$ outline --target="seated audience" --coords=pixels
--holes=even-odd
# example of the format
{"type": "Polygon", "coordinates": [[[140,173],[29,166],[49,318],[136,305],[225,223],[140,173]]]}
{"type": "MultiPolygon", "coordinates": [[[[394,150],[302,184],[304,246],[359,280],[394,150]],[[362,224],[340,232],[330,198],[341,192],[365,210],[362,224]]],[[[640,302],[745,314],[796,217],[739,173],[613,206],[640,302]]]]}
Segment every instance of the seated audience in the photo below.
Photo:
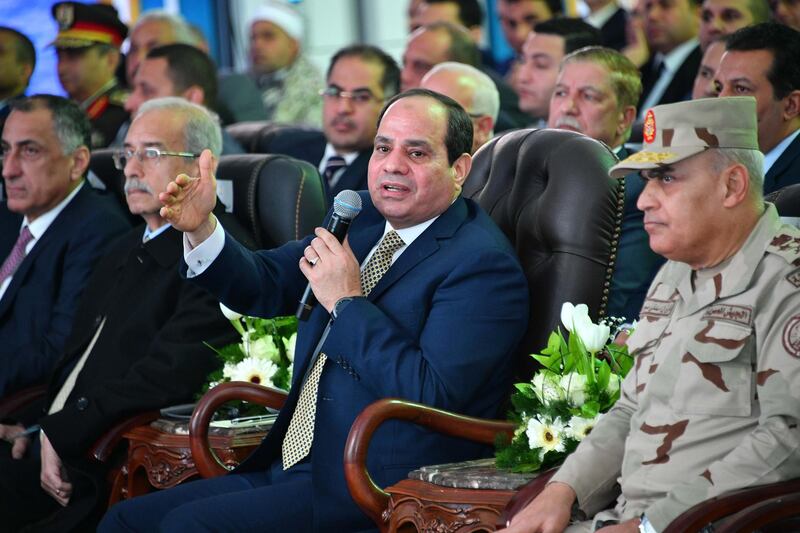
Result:
{"type": "Polygon", "coordinates": [[[303,34],[303,21],[299,13],[285,3],[274,0],[265,0],[260,3],[250,22],[250,44],[249,53],[251,65],[249,73],[262,93],[262,100],[268,120],[282,123],[313,126],[320,126],[322,103],[317,92],[322,88],[322,78],[315,66],[301,53],[301,42],[303,34]]]}
{"type": "MultiPolygon", "coordinates": [[[[271,251],[249,252],[236,243],[209,214],[214,202],[214,177],[205,169],[198,180],[178,177],[164,201],[164,215],[186,234],[186,275],[202,286],[211,287],[230,308],[261,316],[292,313],[308,282],[319,302],[298,333],[292,391],[274,426],[258,449],[236,472],[127,501],[110,509],[98,531],[254,530],[269,531],[361,531],[375,526],[355,505],[346,488],[342,459],[345,440],[353,420],[367,405],[381,398],[397,396],[475,416],[497,416],[507,396],[513,365],[513,352],[527,324],[528,291],[521,267],[504,235],[475,203],[458,196],[470,168],[471,124],[464,110],[451,98],[418,88],[390,99],[380,119],[369,174],[369,193],[359,194],[365,206],[353,221],[344,245],[322,227],[305,239],[271,251]]],[[[408,424],[392,423],[373,438],[367,463],[379,486],[396,482],[418,465],[458,460],[479,455],[479,446],[408,424]]]]}
{"type": "Polygon", "coordinates": [[[523,55],[523,45],[536,24],[549,20],[562,14],[563,10],[562,2],[558,0],[497,0],[497,13],[503,33],[508,43],[518,56],[523,55]]]}
{"type": "Polygon", "coordinates": [[[586,0],[586,4],[589,9],[589,13],[584,20],[596,28],[600,30],[602,37],[602,42],[604,46],[617,50],[621,50],[627,46],[627,28],[629,16],[627,11],[615,0],[586,0]]]}
{"type": "Polygon", "coordinates": [[[645,36],[650,55],[648,60],[640,68],[642,76],[643,91],[638,106],[641,120],[649,108],[656,105],[682,101],[689,98],[692,90],[693,81],[698,69],[702,54],[697,37],[698,32],[700,4],[699,0],[642,0],[639,5],[643,19],[645,36]]]}
{"type": "Polygon", "coordinates": [[[627,344],[636,362],[622,384],[621,397],[566,460],[542,492],[513,519],[507,533],[555,531],[609,533],[613,532],[662,531],[680,514],[704,500],[737,489],[798,478],[800,474],[800,430],[797,425],[800,400],[800,295],[796,273],[800,250],[785,243],[800,240],[800,230],[780,223],[776,208],[761,199],[762,156],[758,149],[755,104],[753,97],[703,99],[657,107],[647,114],[644,149],[610,169],[616,178],[638,169],[647,183],[639,199],[652,248],[669,259],[655,279],[643,307],[641,320],[627,344]]]}
{"type": "Polygon", "coordinates": [[[491,67],[493,61],[489,60],[489,54],[479,50],[476,64],[467,38],[472,41],[476,49],[481,43],[481,33],[482,12],[476,0],[426,0],[420,4],[413,25],[415,30],[426,26],[437,29],[436,23],[446,22],[449,26],[438,27],[435,34],[425,33],[411,37],[407,45],[406,57],[410,60],[404,60],[404,90],[419,86],[422,76],[433,66],[443,60],[461,62],[477,68],[490,77],[499,92],[500,104],[499,114],[495,121],[495,130],[502,131],[523,127],[527,122],[526,114],[520,110],[518,96],[511,86],[491,67]],[[421,72],[406,71],[406,65],[421,72]],[[457,31],[464,27],[469,32],[457,31]]]}
{"type": "Polygon", "coordinates": [[[473,135],[472,154],[494,136],[494,127],[499,112],[500,98],[496,86],[490,77],[474,67],[460,63],[452,62],[443,62],[434,67],[422,78],[421,87],[446,95],[458,102],[465,110],[471,119],[473,127],[473,135]]]}
{"type": "Polygon", "coordinates": [[[770,21],[770,11],[766,0],[704,0],[702,3],[699,36],[700,45],[702,50],[706,50],[713,40],[726,36],[743,27],[770,21]]]}
{"type": "MultiPolygon", "coordinates": [[[[134,77],[139,65],[145,58],[151,49],[168,44],[185,44],[197,47],[209,55],[204,36],[180,16],[160,10],[147,10],[139,17],[131,30],[129,39],[130,45],[126,60],[127,81],[130,87],[134,87],[134,77]]],[[[250,77],[245,74],[226,72],[218,74],[216,100],[210,108],[214,109],[219,115],[223,125],[241,121],[266,120],[267,116],[261,100],[261,94],[250,77]]],[[[122,146],[128,126],[118,134],[114,145],[122,146]]]]}
{"type": "Polygon", "coordinates": [[[727,38],[726,47],[716,74],[716,82],[721,96],[744,95],[755,96],[757,103],[758,133],[759,148],[764,154],[764,169],[763,192],[767,194],[788,185],[800,182],[800,87],[800,32],[776,23],[766,23],[741,29],[727,38]]]}
{"type": "Polygon", "coordinates": [[[120,60],[120,47],[128,33],[127,27],[120,20],[114,7],[106,4],[85,4],[77,2],[60,2],[53,5],[52,14],[58,24],[59,31],[53,44],[56,48],[58,77],[62,86],[71,99],[80,105],[89,117],[92,128],[91,149],[106,147],[112,143],[120,127],[129,118],[123,107],[126,95],[115,76],[120,60]]]}
{"type": "MultiPolygon", "coordinates": [[[[115,162],[125,170],[128,208],[146,222],[117,240],[97,266],[80,301],[76,322],[50,381],[46,397],[20,414],[17,424],[0,425],[0,436],[14,444],[0,451],[0,518],[5,532],[35,523],[39,530],[93,530],[108,500],[107,469],[87,456],[92,444],[107,430],[129,415],[191,400],[217,362],[213,352],[204,343],[220,347],[235,341],[238,335],[222,315],[216,299],[211,294],[179,277],[178,263],[182,254],[181,234],[159,215],[160,203],[157,196],[178,173],[198,174],[198,153],[207,146],[217,156],[221,145],[219,126],[204,108],[178,98],[154,100],[142,105],[129,130],[124,149],[115,155],[115,162]],[[41,425],[41,434],[12,438],[32,423],[41,425]]],[[[217,213],[229,231],[239,227],[223,213],[217,213]]]]}
{"type": "Polygon", "coordinates": [[[324,120],[323,131],[288,129],[278,134],[268,147],[268,152],[288,155],[317,166],[324,180],[329,201],[343,189],[360,190],[367,188],[367,168],[371,154],[378,116],[384,102],[398,92],[400,75],[398,67],[394,60],[379,48],[369,45],[354,45],[339,50],[332,59],[327,72],[327,87],[322,91],[324,120]]]}
{"type": "Polygon", "coordinates": [[[719,90],[715,81],[716,72],[718,68],[722,56],[725,51],[725,45],[724,38],[720,38],[711,41],[705,49],[694,83],[692,93],[692,99],[715,97],[719,96],[719,90]]]}
{"type": "Polygon", "coordinates": [[[2,134],[2,171],[7,199],[0,206],[0,295],[0,398],[24,387],[43,382],[60,355],[75,318],[77,303],[96,261],[112,238],[122,233],[128,226],[118,206],[106,197],[101,197],[83,181],[89,165],[89,121],[76,104],[61,97],[44,95],[14,100],[2,134]]]}
{"type": "MultiPolygon", "coordinates": [[[[189,101],[212,109],[217,95],[217,77],[215,65],[208,55],[194,46],[183,44],[171,44],[151,49],[136,71],[132,91],[125,104],[125,108],[133,117],[143,103],[152,99],[169,96],[179,96],[189,101]]],[[[242,146],[226,132],[222,129],[222,155],[244,153],[242,146]]]]}
{"type": "Polygon", "coordinates": [[[0,71],[0,134],[3,130],[3,125],[10,111],[10,102],[17,98],[23,97],[27,88],[36,63],[36,53],[33,45],[29,38],[17,30],[0,25],[0,63],[4,66],[0,71]]]}
{"type": "MultiPolygon", "coordinates": [[[[586,47],[566,56],[561,63],[558,77],[550,104],[548,127],[566,129],[583,133],[608,145],[621,160],[633,154],[623,145],[630,135],[632,124],[636,116],[636,103],[641,92],[641,82],[635,65],[622,54],[611,49],[599,47],[586,47]]],[[[643,214],[636,205],[644,184],[637,174],[630,174],[624,178],[624,209],[606,313],[610,316],[625,318],[629,323],[637,319],[648,288],[664,258],[651,250],[644,227],[643,214]]]]}
{"type": "Polygon", "coordinates": [[[529,114],[529,124],[539,128],[547,124],[550,101],[557,78],[560,63],[565,55],[585,46],[601,45],[602,36],[597,29],[582,20],[574,18],[559,18],[537,24],[525,40],[517,69],[514,87],[520,98],[520,108],[529,114]]]}
{"type": "Polygon", "coordinates": [[[768,0],[772,14],[776,22],[783,24],[793,29],[800,31],[800,3],[795,0],[768,0]]]}

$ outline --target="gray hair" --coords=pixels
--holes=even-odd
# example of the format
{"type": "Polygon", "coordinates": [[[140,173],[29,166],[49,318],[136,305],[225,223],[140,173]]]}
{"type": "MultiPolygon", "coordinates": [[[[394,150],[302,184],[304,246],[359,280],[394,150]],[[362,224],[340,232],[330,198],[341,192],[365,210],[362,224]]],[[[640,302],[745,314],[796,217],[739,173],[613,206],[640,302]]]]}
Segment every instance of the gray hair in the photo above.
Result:
{"type": "Polygon", "coordinates": [[[177,114],[183,115],[186,119],[184,126],[185,151],[199,153],[208,148],[216,158],[220,156],[222,148],[222,135],[218,117],[206,108],[179,97],[165,97],[147,101],[141,105],[133,121],[149,112],[159,110],[165,110],[177,114]]]}
{"type": "Polygon", "coordinates": [[[173,31],[173,35],[174,43],[188,44],[194,46],[201,44],[188,23],[183,17],[160,9],[153,9],[145,12],[139,17],[136,23],[131,30],[131,33],[141,26],[149,22],[162,22],[168,25],[173,31]]]}
{"type": "Polygon", "coordinates": [[[751,196],[758,206],[763,205],[764,160],[764,156],[761,151],[757,150],[736,148],[717,148],[709,150],[712,152],[712,161],[714,172],[720,172],[731,165],[738,164],[743,165],[747,170],[751,186],[751,196]]]}
{"type": "Polygon", "coordinates": [[[487,115],[492,117],[495,124],[496,124],[500,108],[500,99],[497,87],[493,80],[486,74],[473,66],[462,63],[451,61],[436,64],[426,75],[426,78],[442,71],[453,72],[471,79],[475,82],[473,97],[471,114],[487,115]]]}
{"type": "Polygon", "coordinates": [[[90,147],[90,124],[86,115],[75,102],[59,96],[44,94],[38,94],[32,96],[10,101],[10,109],[22,112],[31,112],[42,108],[50,110],[55,134],[59,141],[63,155],[69,155],[81,146],[90,147]]]}

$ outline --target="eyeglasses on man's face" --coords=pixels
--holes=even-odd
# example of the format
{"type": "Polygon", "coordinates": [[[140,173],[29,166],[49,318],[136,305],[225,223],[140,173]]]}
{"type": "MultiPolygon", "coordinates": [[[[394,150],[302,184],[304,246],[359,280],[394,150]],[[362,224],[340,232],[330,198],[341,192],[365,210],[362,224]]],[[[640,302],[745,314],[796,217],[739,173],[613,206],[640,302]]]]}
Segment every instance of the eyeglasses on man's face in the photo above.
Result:
{"type": "Polygon", "coordinates": [[[197,158],[200,154],[189,152],[182,152],[168,151],[153,147],[146,147],[146,148],[134,150],[129,148],[121,150],[115,151],[112,156],[116,169],[123,170],[129,161],[135,158],[142,164],[154,165],[158,165],[162,157],[170,156],[174,157],[197,158]]]}
{"type": "Polygon", "coordinates": [[[335,86],[329,86],[319,91],[319,95],[325,98],[337,101],[341,99],[348,99],[357,105],[364,105],[372,101],[381,102],[384,100],[376,96],[368,89],[357,89],[353,91],[346,91],[334,85],[335,86]]]}

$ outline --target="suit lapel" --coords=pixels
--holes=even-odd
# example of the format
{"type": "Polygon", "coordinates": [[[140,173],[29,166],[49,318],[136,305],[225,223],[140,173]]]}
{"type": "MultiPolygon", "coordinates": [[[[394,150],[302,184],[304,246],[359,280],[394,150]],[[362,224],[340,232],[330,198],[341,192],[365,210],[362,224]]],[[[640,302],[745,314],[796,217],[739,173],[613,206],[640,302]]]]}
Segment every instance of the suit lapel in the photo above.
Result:
{"type": "Polygon", "coordinates": [[[4,314],[10,305],[36,259],[40,255],[47,249],[49,242],[60,237],[63,233],[72,231],[73,225],[72,220],[75,216],[75,212],[79,209],[87,195],[91,194],[88,183],[84,183],[82,188],[53,221],[42,236],[36,242],[31,250],[23,260],[14,274],[10,283],[0,302],[0,315],[4,314]]]}
{"type": "Polygon", "coordinates": [[[765,194],[769,191],[773,191],[782,186],[777,183],[782,176],[800,155],[800,136],[799,134],[773,164],[765,175],[764,182],[764,188],[765,194]]]}
{"type": "Polygon", "coordinates": [[[403,252],[394,264],[388,270],[369,294],[369,299],[374,300],[417,265],[438,250],[440,240],[450,238],[463,223],[467,215],[466,203],[463,198],[460,198],[426,230],[403,252]]]}

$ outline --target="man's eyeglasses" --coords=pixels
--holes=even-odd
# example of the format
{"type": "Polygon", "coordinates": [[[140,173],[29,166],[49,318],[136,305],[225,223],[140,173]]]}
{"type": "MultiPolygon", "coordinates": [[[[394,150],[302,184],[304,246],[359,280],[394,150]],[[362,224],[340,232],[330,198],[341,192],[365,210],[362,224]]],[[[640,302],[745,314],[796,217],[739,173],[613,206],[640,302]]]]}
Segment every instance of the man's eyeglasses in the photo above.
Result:
{"type": "Polygon", "coordinates": [[[350,99],[354,104],[363,105],[371,101],[383,102],[383,99],[377,97],[368,89],[358,89],[354,91],[345,91],[335,86],[329,86],[319,91],[319,95],[323,97],[338,100],[343,98],[350,99]]]}
{"type": "Polygon", "coordinates": [[[198,158],[200,154],[188,152],[179,152],[163,150],[153,147],[147,147],[140,150],[127,149],[114,152],[112,156],[115,166],[118,170],[123,170],[129,161],[135,157],[142,164],[158,165],[162,157],[169,156],[191,158],[198,158]]]}

